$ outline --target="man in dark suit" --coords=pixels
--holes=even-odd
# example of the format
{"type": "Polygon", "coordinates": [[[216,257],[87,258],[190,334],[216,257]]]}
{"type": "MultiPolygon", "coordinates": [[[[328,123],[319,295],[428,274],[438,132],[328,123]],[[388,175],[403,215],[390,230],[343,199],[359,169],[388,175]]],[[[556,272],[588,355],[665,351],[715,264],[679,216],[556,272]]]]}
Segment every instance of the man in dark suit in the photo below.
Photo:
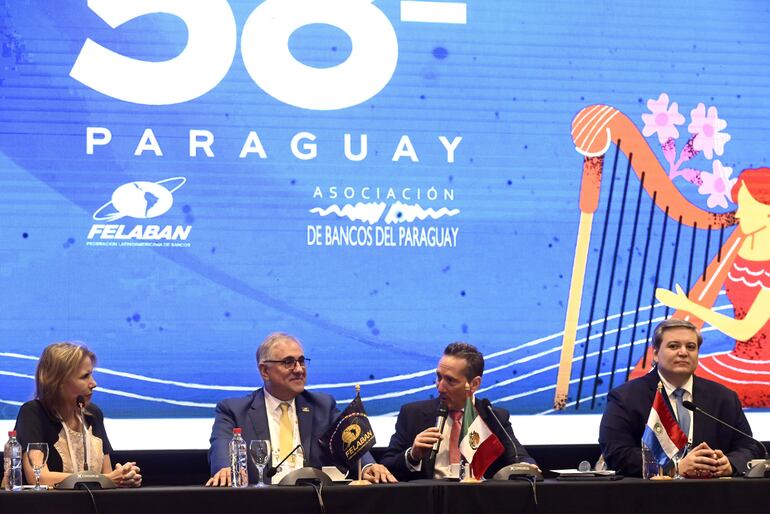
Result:
{"type": "MultiPolygon", "coordinates": [[[[271,441],[277,459],[283,459],[297,444],[302,444],[303,456],[291,456],[275,479],[279,479],[288,470],[300,468],[306,465],[316,468],[333,464],[318,441],[339,415],[335,400],[327,394],[305,391],[307,361],[300,342],[292,336],[284,333],[272,333],[264,340],[257,351],[258,368],[265,387],[243,397],[224,400],[218,403],[210,442],[209,459],[212,476],[206,485],[217,486],[230,486],[229,443],[233,436],[233,428],[240,427],[245,441],[258,439],[271,441]]],[[[396,481],[392,474],[383,466],[375,463],[368,452],[362,460],[365,465],[363,478],[372,482],[396,481]]],[[[258,472],[249,458],[248,466],[250,482],[258,480],[258,472]]]]}
{"type": "Polygon", "coordinates": [[[608,467],[628,476],[642,476],[641,440],[656,392],[660,384],[663,396],[691,444],[691,450],[678,463],[679,475],[687,477],[712,477],[736,475],[745,471],[747,461],[762,456],[756,443],[732,430],[701,414],[691,412],[678,405],[683,401],[691,401],[704,411],[750,434],[751,430],[736,393],[718,383],[695,376],[702,336],[693,324],[685,320],[668,319],[657,326],[653,336],[653,355],[656,365],[648,374],[619,386],[610,392],[600,426],[599,443],[608,467]]]}
{"type": "MultiPolygon", "coordinates": [[[[461,420],[466,400],[466,383],[472,393],[479,389],[484,368],[483,355],[472,345],[465,343],[453,343],[447,346],[436,370],[436,384],[439,398],[406,404],[401,408],[396,423],[396,430],[381,461],[398,479],[403,481],[421,478],[441,478],[452,474],[452,464],[459,463],[458,433],[459,427],[453,432],[454,419],[461,420]],[[443,434],[435,426],[439,404],[444,402],[449,412],[443,434]],[[429,461],[432,445],[441,439],[438,453],[433,464],[429,461]]],[[[504,466],[517,462],[527,462],[537,469],[534,461],[516,439],[509,421],[509,412],[500,408],[492,408],[505,430],[500,427],[497,421],[482,408],[477,400],[477,411],[505,448],[503,455],[490,465],[484,476],[490,477],[504,466]]]]}

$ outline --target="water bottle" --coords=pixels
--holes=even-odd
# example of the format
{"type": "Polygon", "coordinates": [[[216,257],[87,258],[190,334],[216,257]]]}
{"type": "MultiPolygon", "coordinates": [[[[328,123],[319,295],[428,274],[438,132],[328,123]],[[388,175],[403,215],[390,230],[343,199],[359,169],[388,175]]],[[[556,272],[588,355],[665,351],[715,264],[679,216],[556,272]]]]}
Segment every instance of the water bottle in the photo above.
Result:
{"type": "Polygon", "coordinates": [[[22,449],[16,438],[16,431],[8,431],[9,439],[4,448],[4,472],[5,478],[4,482],[6,490],[18,491],[22,491],[22,449]]]}
{"type": "Polygon", "coordinates": [[[241,434],[241,428],[237,427],[233,429],[233,437],[229,445],[230,465],[231,481],[232,487],[244,487],[248,486],[248,455],[247,446],[241,434]]]}

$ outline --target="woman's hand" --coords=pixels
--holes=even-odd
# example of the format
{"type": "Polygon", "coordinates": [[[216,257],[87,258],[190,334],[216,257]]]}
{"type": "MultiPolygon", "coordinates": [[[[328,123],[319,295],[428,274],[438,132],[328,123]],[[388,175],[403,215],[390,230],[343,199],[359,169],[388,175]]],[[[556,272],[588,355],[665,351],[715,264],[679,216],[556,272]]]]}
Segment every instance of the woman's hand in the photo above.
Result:
{"type": "Polygon", "coordinates": [[[690,312],[690,310],[694,304],[688,297],[687,295],[677,283],[675,287],[676,293],[662,288],[657,288],[655,292],[656,299],[662,303],[676,310],[684,310],[690,312]]]}
{"type": "Polygon", "coordinates": [[[106,475],[109,478],[119,487],[141,487],[142,477],[140,473],[140,469],[135,462],[127,462],[124,464],[117,463],[114,470],[106,475]]]}

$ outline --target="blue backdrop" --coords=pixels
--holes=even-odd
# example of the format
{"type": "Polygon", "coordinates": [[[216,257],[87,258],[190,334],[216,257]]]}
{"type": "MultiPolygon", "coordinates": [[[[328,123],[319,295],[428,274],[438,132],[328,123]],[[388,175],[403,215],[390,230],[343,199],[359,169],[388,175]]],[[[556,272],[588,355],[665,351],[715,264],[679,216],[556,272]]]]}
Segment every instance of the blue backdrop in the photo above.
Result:
{"type": "MultiPolygon", "coordinates": [[[[569,135],[573,116],[595,102],[615,106],[642,127],[648,101],[666,93],[685,117],[700,103],[717,108],[731,139],[717,159],[735,171],[766,164],[770,87],[764,82],[770,59],[769,8],[761,1],[712,2],[538,1],[399,2],[395,0],[322,2],[321,16],[305,1],[111,2],[7,0],[0,2],[0,285],[0,419],[13,419],[20,404],[32,397],[35,359],[46,344],[60,340],[84,340],[99,356],[99,403],[112,418],[210,417],[215,401],[259,386],[253,354],[263,336],[278,329],[299,336],[310,359],[309,384],[345,400],[358,382],[369,414],[390,413],[403,403],[433,394],[433,370],[444,345],[457,339],[475,343],[488,357],[484,394],[516,414],[538,414],[551,410],[579,215],[577,206],[582,160],[569,135]]],[[[695,185],[677,180],[680,190],[701,208],[713,210],[695,185]]],[[[710,331],[704,353],[729,349],[733,342],[710,331]]],[[[607,382],[600,379],[598,402],[578,412],[601,412],[607,382]]],[[[698,154],[692,163],[711,173],[713,162],[698,154]]],[[[610,314],[630,309],[614,298],[610,314]]],[[[612,371],[612,351],[599,366],[612,371]]],[[[647,139],[663,160],[657,137],[647,139]]],[[[617,361],[614,368],[625,367],[627,348],[617,361]]],[[[654,284],[654,269],[642,281],[654,284]]],[[[585,304],[579,323],[589,321],[585,304]]]]}

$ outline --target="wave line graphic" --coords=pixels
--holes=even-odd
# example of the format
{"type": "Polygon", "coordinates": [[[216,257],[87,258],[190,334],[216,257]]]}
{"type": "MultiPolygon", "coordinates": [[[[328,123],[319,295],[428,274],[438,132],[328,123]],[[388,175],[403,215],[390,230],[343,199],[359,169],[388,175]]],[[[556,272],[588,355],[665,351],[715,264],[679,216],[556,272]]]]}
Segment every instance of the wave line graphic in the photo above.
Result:
{"type": "MultiPolygon", "coordinates": [[[[535,389],[500,398],[492,401],[492,403],[499,403],[533,395],[555,389],[555,384],[545,386],[535,389]]],[[[542,415],[555,412],[554,408],[538,413],[535,415],[542,415]]],[[[615,373],[625,372],[628,368],[620,368],[615,370],[615,373]]],[[[600,377],[610,375],[613,371],[608,371],[600,374],[600,377]]],[[[584,383],[595,379],[595,377],[589,377],[584,379],[584,383]]],[[[572,379],[569,384],[574,384],[578,382],[579,379],[572,379]]],[[[608,395],[606,393],[596,394],[597,398],[608,395]]],[[[580,402],[591,400],[590,395],[580,402]]],[[[566,406],[574,405],[576,402],[572,402],[566,406]]]]}
{"type": "Polygon", "coordinates": [[[94,390],[97,392],[109,394],[124,397],[152,402],[169,404],[178,406],[191,407],[196,407],[209,409],[213,409],[216,407],[216,403],[197,402],[176,400],[165,398],[148,396],[119,390],[98,387],[94,390]]]}
{"type": "MultiPolygon", "coordinates": [[[[95,371],[106,374],[139,381],[173,386],[188,389],[216,391],[251,392],[258,386],[253,385],[247,386],[204,384],[157,378],[128,372],[119,371],[107,368],[97,367],[95,371]]],[[[358,384],[363,385],[373,385],[404,381],[435,374],[435,368],[423,370],[376,379],[334,383],[327,383],[308,385],[306,389],[330,389],[352,387],[358,384]]],[[[548,342],[561,336],[564,331],[559,331],[486,356],[485,360],[498,357],[548,342]]],[[[491,374],[515,365],[533,361],[561,350],[559,345],[546,350],[487,369],[485,375],[491,374]]],[[[0,357],[37,361],[39,357],[11,352],[0,352],[0,357]]],[[[398,391],[367,397],[371,399],[393,398],[398,391]]],[[[608,320],[617,318],[621,315],[613,315],[606,318],[599,318],[593,322],[595,326],[608,320]]],[[[730,309],[731,305],[714,307],[715,311],[730,309]]],[[[590,335],[589,340],[601,338],[601,332],[590,335]]],[[[629,330],[634,327],[632,323],[621,328],[621,332],[629,330]]],[[[605,331],[605,336],[616,333],[618,329],[605,331]]],[[[586,337],[576,340],[577,344],[585,343],[586,337]]],[[[637,326],[646,325],[647,321],[638,321],[637,326]]],[[[579,330],[587,327],[588,323],[577,326],[579,330]]],[[[661,321],[663,317],[653,319],[653,323],[661,321]]],[[[705,327],[703,331],[711,331],[714,327],[705,327]]],[[[32,375],[26,375],[22,377],[34,379],[32,375]]],[[[638,310],[649,310],[649,305],[638,310]]],[[[633,314],[634,310],[622,314],[633,314]]],[[[644,339],[633,342],[636,344],[644,339]]],[[[605,353],[611,350],[605,348],[605,353]]],[[[655,304],[656,308],[662,304],[655,304]]],[[[627,344],[619,347],[625,348],[627,344]]]]}
{"type": "MultiPolygon", "coordinates": [[[[215,407],[216,403],[186,401],[143,395],[135,393],[107,388],[97,387],[96,391],[107,394],[152,402],[188,407],[193,407],[211,409],[215,407]]],[[[514,378],[479,389],[480,393],[508,385],[545,372],[558,369],[558,364],[545,366],[514,378]]],[[[401,397],[432,389],[434,384],[361,398],[365,401],[373,401],[401,397]]],[[[520,392],[492,400],[493,404],[522,398],[555,389],[555,382],[538,388],[520,392]]],[[[10,376],[34,380],[32,375],[0,370],[0,375],[10,376]]],[[[633,342],[620,345],[618,349],[643,343],[647,338],[641,338],[633,342]]],[[[23,403],[10,400],[0,400],[1,403],[15,406],[19,406],[23,403]]],[[[617,368],[613,373],[625,373],[629,368],[617,368]]],[[[588,354],[586,358],[592,358],[599,355],[598,350],[588,354]]],[[[595,380],[595,376],[586,376],[582,381],[587,382],[595,380]]],[[[613,371],[606,371],[599,374],[600,378],[610,375],[613,371]]],[[[552,408],[537,414],[541,415],[555,412],[552,408]]],[[[573,362],[581,361],[584,357],[579,355],[573,358],[573,362]]],[[[570,379],[570,385],[577,384],[579,378],[570,379]]],[[[701,331],[706,332],[716,330],[712,327],[706,327],[701,331]]],[[[350,402],[352,398],[338,400],[342,404],[350,402]]],[[[607,348],[604,353],[614,352],[614,348],[607,348]]],[[[606,396],[607,393],[599,393],[596,398],[606,396]]],[[[549,349],[542,354],[553,353],[549,349]]],[[[576,402],[569,402],[567,406],[572,406],[576,402]]]]}
{"type": "Polygon", "coordinates": [[[390,207],[384,221],[389,224],[398,223],[412,222],[418,219],[422,221],[428,218],[439,219],[445,216],[454,216],[462,212],[458,209],[449,209],[445,207],[435,210],[432,208],[424,209],[418,204],[411,205],[402,203],[398,201],[390,207]]]}
{"type": "MultiPolygon", "coordinates": [[[[552,414],[556,412],[554,409],[549,409],[536,414],[537,415],[543,415],[552,414]]],[[[593,397],[589,396],[580,399],[580,403],[587,403],[593,397]]],[[[605,392],[604,393],[600,393],[595,396],[597,399],[602,397],[606,397],[609,393],[605,392]]],[[[566,408],[574,406],[578,402],[573,401],[566,404],[565,407],[566,408]]]]}
{"type": "Polygon", "coordinates": [[[336,204],[333,204],[326,209],[318,207],[310,209],[310,213],[318,214],[323,217],[327,216],[331,214],[335,214],[339,217],[346,217],[352,221],[366,221],[371,225],[379,221],[387,205],[383,202],[375,203],[376,202],[368,203],[358,202],[354,205],[346,204],[341,208],[336,204]]]}
{"type": "MultiPolygon", "coordinates": [[[[188,389],[210,390],[233,391],[237,392],[244,391],[252,391],[258,386],[233,386],[223,385],[203,384],[164,379],[157,378],[128,372],[123,372],[107,368],[97,367],[93,370],[99,373],[131,379],[144,382],[175,386],[188,389]]],[[[0,352],[0,357],[8,357],[20,359],[37,361],[40,358],[34,356],[8,352],[0,352]]]]}
{"type": "MultiPolygon", "coordinates": [[[[196,407],[212,409],[216,406],[216,403],[197,402],[177,400],[166,398],[143,395],[126,391],[119,390],[101,387],[100,386],[95,389],[96,392],[152,402],[164,403],[172,405],[190,407],[196,407]]],[[[13,372],[12,371],[0,370],[0,375],[9,376],[17,378],[23,378],[31,380],[36,379],[31,375],[13,372]]],[[[17,402],[11,405],[21,405],[23,404],[17,402]]]]}

